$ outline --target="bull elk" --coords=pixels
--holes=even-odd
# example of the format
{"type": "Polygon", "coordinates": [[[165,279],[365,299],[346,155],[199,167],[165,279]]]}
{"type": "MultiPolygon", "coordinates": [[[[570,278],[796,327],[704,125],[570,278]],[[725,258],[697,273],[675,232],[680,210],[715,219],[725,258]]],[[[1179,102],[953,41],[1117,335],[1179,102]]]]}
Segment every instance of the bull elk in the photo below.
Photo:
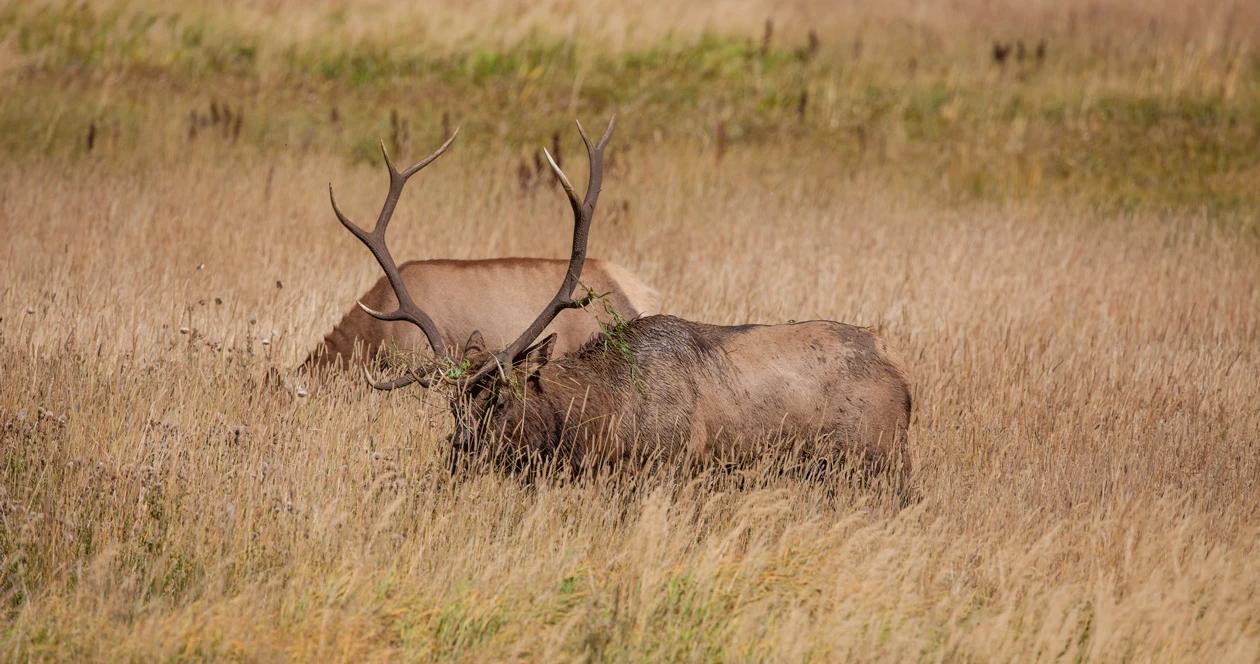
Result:
{"type": "Polygon", "coordinates": [[[560,313],[589,305],[592,293],[574,297],[585,264],[589,229],[602,184],[604,150],[613,131],[615,116],[595,145],[577,124],[590,161],[586,196],[579,198],[565,173],[544,149],[544,155],[568,198],[575,219],[568,269],[553,297],[514,340],[492,353],[481,335],[473,334],[460,356],[450,354],[432,318],[415,303],[387,247],[384,235],[395,204],[407,180],[443,153],[450,143],[401,173],[388,163],[391,183],[386,203],[372,231],[363,230],[344,215],[329,190],[335,216],[375,255],[399,303],[393,311],[378,311],[362,304],[364,311],[382,321],[409,321],[426,338],[437,360],[386,382],[367,378],[379,390],[393,390],[416,382],[426,388],[447,385],[456,428],[452,440],[456,453],[492,443],[516,458],[553,459],[567,464],[616,463],[650,455],[690,462],[761,456],[769,439],[787,436],[815,441],[824,453],[857,454],[865,469],[886,471],[897,487],[904,486],[910,470],[906,434],[912,405],[907,377],[899,361],[880,338],[866,329],[831,321],[815,321],[777,325],[719,326],[660,315],[637,318],[598,338],[567,354],[556,354],[557,334],[535,341],[560,313]]]}
{"type": "MultiPolygon", "coordinates": [[[[442,259],[404,262],[396,272],[405,290],[422,303],[447,349],[462,354],[461,344],[477,331],[491,344],[506,345],[521,329],[528,326],[566,272],[567,260],[516,257],[470,260],[442,259]]],[[[544,331],[557,334],[555,353],[570,353],[611,325],[657,311],[660,295],[624,267],[607,260],[590,259],[583,273],[584,286],[603,295],[601,307],[586,311],[563,311],[544,331]]],[[[307,357],[299,368],[309,371],[337,365],[349,366],[359,359],[373,360],[384,351],[426,352],[429,341],[415,327],[403,321],[380,321],[355,305],[307,357]]],[[[376,310],[397,307],[394,291],[387,277],[381,277],[358,301],[376,310]]],[[[433,157],[445,151],[458,133],[458,129],[433,157]]],[[[395,196],[386,199],[391,213],[398,200],[395,196]]]]}

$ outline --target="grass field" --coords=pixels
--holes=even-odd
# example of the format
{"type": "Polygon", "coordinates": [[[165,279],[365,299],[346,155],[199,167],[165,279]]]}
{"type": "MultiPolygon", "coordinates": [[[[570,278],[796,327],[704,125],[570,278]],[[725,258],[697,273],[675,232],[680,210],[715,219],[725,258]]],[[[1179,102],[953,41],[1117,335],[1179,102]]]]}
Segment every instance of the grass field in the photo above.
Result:
{"type": "Polygon", "coordinates": [[[1248,2],[909,3],[746,0],[732,4],[471,2],[461,7],[277,0],[209,11],[162,0],[0,3],[0,460],[0,657],[7,660],[478,661],[1255,661],[1260,658],[1260,32],[1260,9],[1248,2]],[[532,174],[533,156],[557,134],[571,176],[583,173],[572,118],[597,127],[615,109],[620,115],[590,252],[630,267],[663,292],[666,312],[718,324],[828,318],[875,327],[908,362],[916,395],[911,444],[919,502],[901,510],[881,490],[814,485],[755,467],[742,475],[652,472],[527,482],[486,467],[451,477],[442,443],[451,423],[441,401],[416,391],[382,394],[336,376],[300,399],[267,383],[268,370],[293,368],[378,274],[369,256],[335,221],[326,198],[331,180],[346,211],[363,218],[379,205],[385,178],[373,144],[382,137],[401,161],[430,151],[448,127],[463,126],[459,143],[408,190],[391,231],[396,254],[410,257],[565,256],[571,218],[559,189],[532,174]]]}

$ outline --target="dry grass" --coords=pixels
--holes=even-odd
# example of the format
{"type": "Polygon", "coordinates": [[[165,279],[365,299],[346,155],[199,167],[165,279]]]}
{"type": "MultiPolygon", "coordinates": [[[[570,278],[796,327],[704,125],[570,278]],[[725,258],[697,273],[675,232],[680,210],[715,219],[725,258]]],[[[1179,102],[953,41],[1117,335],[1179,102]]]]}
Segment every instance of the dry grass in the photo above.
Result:
{"type": "MultiPolygon", "coordinates": [[[[369,257],[333,220],[324,186],[333,179],[346,209],[362,216],[379,204],[384,176],[336,149],[260,149],[166,134],[83,153],[33,149],[0,165],[0,376],[0,657],[12,660],[706,660],[1255,661],[1260,654],[1260,221],[1251,205],[1220,216],[1208,200],[1166,207],[1156,193],[1127,209],[1033,196],[961,201],[872,167],[772,140],[743,144],[719,161],[703,136],[644,143],[655,102],[640,99],[616,141],[591,250],[635,269],[664,293],[668,312],[713,323],[829,318],[878,327],[912,367],[915,395],[912,448],[921,503],[899,511],[881,491],[817,486],[753,469],[743,483],[729,476],[617,475],[526,483],[485,467],[454,478],[445,471],[446,412],[417,393],[374,394],[354,380],[331,380],[302,400],[267,386],[268,369],[292,367],[377,275],[369,257]]],[[[568,220],[562,197],[550,187],[521,190],[516,150],[470,134],[405,197],[391,238],[400,256],[563,255],[568,220]]],[[[1220,18],[1184,17],[1170,3],[1151,10],[1201,44],[1220,18]]],[[[757,30],[761,6],[729,13],[727,30],[757,30]]],[[[1217,188],[1246,200],[1247,169],[1217,188]]],[[[909,13],[945,35],[954,18],[909,13]]],[[[510,109],[482,110],[485,126],[510,121],[510,109]]],[[[269,11],[299,16],[301,8],[273,2],[269,11]]],[[[1071,86],[1068,69],[1045,97],[1071,86]]]]}
{"type": "MultiPolygon", "coordinates": [[[[550,659],[553,655],[706,659],[879,657],[1250,659],[1259,645],[1257,385],[1259,327],[1255,237],[1192,215],[1116,216],[1017,206],[943,211],[869,185],[798,173],[769,174],[753,159],[713,168],[679,152],[640,158],[610,173],[605,201],[632,200],[631,212],[601,218],[593,248],[639,269],[667,293],[669,310],[712,322],[827,317],[881,326],[913,366],[917,403],[912,439],[922,505],[894,512],[881,496],[845,493],[831,501],[819,487],[766,478],[751,489],[672,478],[610,478],[532,487],[488,471],[452,480],[442,469],[444,415],[408,394],[380,396],[347,382],[296,401],[261,384],[267,367],[292,365],[374,275],[369,259],[332,221],[322,191],[325,178],[338,180],[350,209],[369,209],[380,192],[379,173],[328,161],[278,162],[267,197],[268,168],[203,160],[126,173],[102,163],[3,171],[4,217],[21,225],[3,261],[4,576],[11,612],[3,649],[10,656],[333,658],[429,656],[550,659]]],[[[553,190],[522,198],[510,173],[491,170],[488,194],[471,183],[487,164],[457,150],[414,191],[396,226],[400,251],[453,256],[563,253],[564,210],[553,190]]]]}

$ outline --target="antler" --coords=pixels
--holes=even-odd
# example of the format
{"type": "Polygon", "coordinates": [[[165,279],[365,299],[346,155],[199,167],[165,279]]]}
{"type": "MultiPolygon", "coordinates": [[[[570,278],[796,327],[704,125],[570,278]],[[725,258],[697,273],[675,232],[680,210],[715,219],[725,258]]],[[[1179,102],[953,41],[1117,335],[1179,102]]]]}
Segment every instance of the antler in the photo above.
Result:
{"type": "MultiPolygon", "coordinates": [[[[368,314],[382,321],[405,321],[413,323],[423,332],[435,354],[441,360],[451,359],[445,343],[433,320],[417,306],[408,291],[385,241],[385,233],[407,180],[442,155],[454,141],[460,131],[457,127],[449,138],[435,152],[401,172],[395,168],[382,141],[381,150],[390,175],[389,189],[379,216],[371,232],[366,231],[349,220],[338,207],[331,184],[329,186],[330,200],[334,211],[341,224],[360,240],[373,254],[384,271],[399,303],[398,307],[392,312],[382,312],[374,310],[360,301],[359,306],[368,314]]],[[[419,382],[427,388],[431,381],[412,370],[408,375],[386,382],[377,382],[368,377],[369,382],[377,389],[388,390],[419,382]]]]}
{"type": "Polygon", "coordinates": [[[589,169],[589,179],[585,197],[580,201],[568,178],[546,149],[544,153],[549,164],[569,199],[574,215],[574,226],[571,255],[565,277],[557,293],[533,322],[516,340],[495,355],[462,383],[469,387],[500,366],[510,366],[518,358],[555,318],[562,310],[585,307],[591,299],[590,294],[576,300],[572,299],[572,294],[580,279],[586,256],[588,234],[595,206],[601,190],[604,149],[612,134],[616,118],[615,114],[611,117],[603,135],[597,144],[593,145],[578,121],[577,127],[588,153],[589,169]]]}

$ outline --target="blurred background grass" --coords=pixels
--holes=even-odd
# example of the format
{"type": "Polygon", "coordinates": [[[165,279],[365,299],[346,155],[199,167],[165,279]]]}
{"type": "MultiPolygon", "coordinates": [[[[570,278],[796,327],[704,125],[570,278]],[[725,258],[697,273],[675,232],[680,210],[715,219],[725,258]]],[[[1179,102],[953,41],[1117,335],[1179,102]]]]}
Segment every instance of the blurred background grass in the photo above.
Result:
{"type": "Polygon", "coordinates": [[[327,152],[367,163],[375,159],[378,137],[406,155],[423,150],[453,124],[467,128],[463,140],[508,162],[524,160],[575,117],[599,117],[621,111],[623,149],[652,149],[665,141],[721,157],[732,151],[780,143],[807,162],[825,158],[841,173],[873,178],[942,200],[1065,199],[1112,207],[1199,208],[1235,213],[1260,204],[1260,62],[1255,51],[1260,12],[1252,2],[1031,2],[1008,7],[967,0],[929,5],[913,3],[748,2],[671,7],[642,3],[493,2],[409,4],[326,2],[229,3],[215,10],[159,0],[17,3],[0,8],[0,148],[14,159],[95,152],[111,158],[172,159],[199,142],[223,142],[238,152],[327,152]]]}

